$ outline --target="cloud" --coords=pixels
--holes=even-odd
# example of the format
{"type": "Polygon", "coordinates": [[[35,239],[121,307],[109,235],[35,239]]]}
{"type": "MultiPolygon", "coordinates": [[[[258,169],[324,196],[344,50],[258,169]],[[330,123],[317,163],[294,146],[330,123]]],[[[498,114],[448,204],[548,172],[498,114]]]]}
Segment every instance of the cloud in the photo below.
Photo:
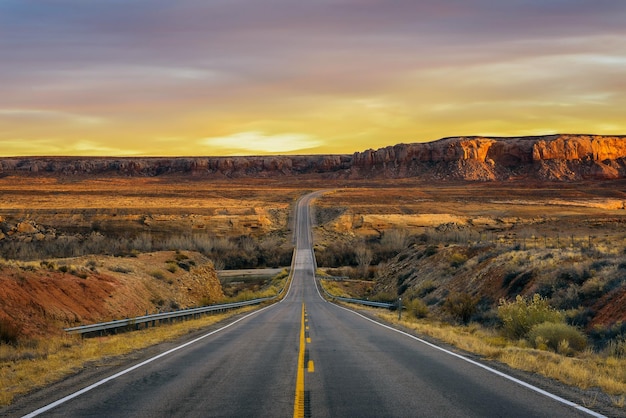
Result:
{"type": "Polygon", "coordinates": [[[75,113],[59,111],[34,109],[8,109],[0,109],[0,120],[5,119],[20,121],[29,121],[37,123],[56,121],[82,125],[95,125],[105,122],[102,118],[98,117],[83,115],[75,113]]]}
{"type": "MultiPolygon", "coordinates": [[[[624,85],[626,2],[611,0],[464,0],[322,0],[303,2],[288,0],[132,0],[54,0],[0,0],[0,140],[58,138],[64,151],[81,139],[111,146],[101,152],[118,154],[124,147],[147,154],[206,153],[236,154],[298,152],[302,150],[351,152],[355,149],[383,146],[419,137],[425,139],[497,129],[503,133],[554,125],[572,131],[579,126],[590,132],[596,126],[623,126],[624,85]],[[205,137],[209,126],[212,134],[240,132],[193,142],[184,139],[205,137]],[[151,138],[183,138],[179,141],[155,141],[151,138]]],[[[97,152],[98,147],[86,148],[81,152],[97,152]]]]}
{"type": "Polygon", "coordinates": [[[259,131],[248,131],[220,137],[205,138],[199,141],[201,145],[212,148],[216,148],[222,151],[227,150],[228,153],[233,154],[247,153],[248,154],[264,154],[287,153],[315,148],[323,145],[322,141],[309,135],[294,133],[290,133],[270,135],[259,131]]]}

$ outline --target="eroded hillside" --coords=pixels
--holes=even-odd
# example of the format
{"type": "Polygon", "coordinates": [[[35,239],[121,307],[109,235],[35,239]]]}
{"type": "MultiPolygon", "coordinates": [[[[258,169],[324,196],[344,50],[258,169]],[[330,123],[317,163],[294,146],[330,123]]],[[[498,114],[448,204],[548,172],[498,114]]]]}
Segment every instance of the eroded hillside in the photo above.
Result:
{"type": "Polygon", "coordinates": [[[314,233],[317,261],[321,268],[348,266],[353,269],[333,270],[332,275],[371,279],[372,283],[360,296],[395,302],[400,296],[405,301],[420,299],[434,315],[445,317],[448,298],[455,295],[467,295],[477,303],[475,314],[477,320],[492,322],[500,299],[514,300],[518,295],[528,297],[537,294],[548,299],[552,307],[567,312],[569,322],[590,332],[608,332],[626,320],[626,219],[623,182],[617,181],[580,183],[566,186],[490,183],[479,186],[455,185],[428,185],[379,188],[369,187],[337,190],[326,194],[315,203],[316,225],[314,233]]]}
{"type": "Polygon", "coordinates": [[[0,262],[0,318],[5,326],[9,324],[18,330],[21,338],[61,333],[63,328],[84,324],[99,322],[197,306],[221,301],[224,297],[221,286],[212,263],[205,257],[197,253],[167,251],[139,254],[134,257],[90,256],[65,259],[52,259],[39,262],[0,262]]]}

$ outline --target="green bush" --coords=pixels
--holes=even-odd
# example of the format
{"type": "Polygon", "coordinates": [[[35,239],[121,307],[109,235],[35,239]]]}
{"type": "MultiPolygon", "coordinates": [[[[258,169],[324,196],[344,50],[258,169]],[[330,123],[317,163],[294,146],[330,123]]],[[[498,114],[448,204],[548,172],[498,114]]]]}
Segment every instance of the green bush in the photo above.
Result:
{"type": "Polygon", "coordinates": [[[505,336],[512,339],[518,339],[525,338],[534,326],[546,322],[558,323],[563,322],[564,318],[562,313],[549,306],[547,300],[536,293],[532,298],[525,298],[519,295],[514,302],[508,302],[502,299],[500,302],[497,313],[499,318],[502,322],[502,331],[505,336]]]}
{"type": "Polygon", "coordinates": [[[548,348],[556,352],[567,355],[584,350],[587,344],[587,340],[585,335],[575,327],[562,323],[544,322],[533,326],[528,335],[528,340],[537,348],[543,349],[548,348]]]}
{"type": "Polygon", "coordinates": [[[414,299],[407,302],[406,307],[408,314],[413,317],[418,319],[427,317],[429,313],[429,309],[427,305],[420,299],[414,299]]]}

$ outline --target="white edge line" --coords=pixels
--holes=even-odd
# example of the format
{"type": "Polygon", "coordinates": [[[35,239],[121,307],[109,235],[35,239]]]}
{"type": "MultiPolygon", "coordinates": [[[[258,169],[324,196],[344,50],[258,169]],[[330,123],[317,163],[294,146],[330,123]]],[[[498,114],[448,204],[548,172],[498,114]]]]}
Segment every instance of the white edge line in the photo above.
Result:
{"type": "MultiPolygon", "coordinates": [[[[157,355],[133,366],[101,380],[45,406],[38,409],[22,417],[23,418],[27,418],[34,417],[48,411],[93,389],[150,363],[172,353],[195,343],[212,335],[222,331],[234,325],[239,322],[244,320],[265,310],[275,306],[284,300],[284,298],[278,302],[248,314],[227,325],[167,351],[157,355]]],[[[291,289],[291,284],[288,291],[288,293],[291,289]]]]}
{"type": "Polygon", "coordinates": [[[374,320],[350,309],[334,304],[333,305],[352,313],[382,327],[401,334],[433,348],[472,364],[492,373],[516,383],[538,393],[571,407],[595,417],[600,418],[607,418],[607,417],[578,404],[558,396],[521,380],[485,365],[473,360],[443,348],[410,334],[374,320]]]}
{"type": "MultiPolygon", "coordinates": [[[[255,311],[237,320],[230,323],[223,327],[201,336],[193,340],[171,349],[112,375],[88,386],[80,390],[42,407],[22,417],[23,418],[29,418],[37,416],[73,399],[102,385],[117,378],[181,349],[193,344],[201,340],[224,330],[252,316],[283,302],[287,298],[291,291],[293,282],[293,276],[295,273],[295,267],[292,262],[292,267],[290,270],[290,277],[288,278],[289,286],[286,293],[283,298],[276,303],[255,311]]],[[[296,246],[293,257],[295,263],[298,250],[296,246]]],[[[297,228],[297,218],[295,222],[297,228]]]]}

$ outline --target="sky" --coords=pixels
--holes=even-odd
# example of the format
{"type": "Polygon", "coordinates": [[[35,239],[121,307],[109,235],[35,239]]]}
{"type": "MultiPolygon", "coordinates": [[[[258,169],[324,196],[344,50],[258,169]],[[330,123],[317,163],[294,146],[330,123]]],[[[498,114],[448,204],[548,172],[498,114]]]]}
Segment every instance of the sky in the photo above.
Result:
{"type": "Polygon", "coordinates": [[[56,155],[165,156],[351,153],[401,143],[426,142],[453,135],[517,136],[563,133],[626,134],[626,0],[124,0],[0,0],[0,156],[56,155]]]}

